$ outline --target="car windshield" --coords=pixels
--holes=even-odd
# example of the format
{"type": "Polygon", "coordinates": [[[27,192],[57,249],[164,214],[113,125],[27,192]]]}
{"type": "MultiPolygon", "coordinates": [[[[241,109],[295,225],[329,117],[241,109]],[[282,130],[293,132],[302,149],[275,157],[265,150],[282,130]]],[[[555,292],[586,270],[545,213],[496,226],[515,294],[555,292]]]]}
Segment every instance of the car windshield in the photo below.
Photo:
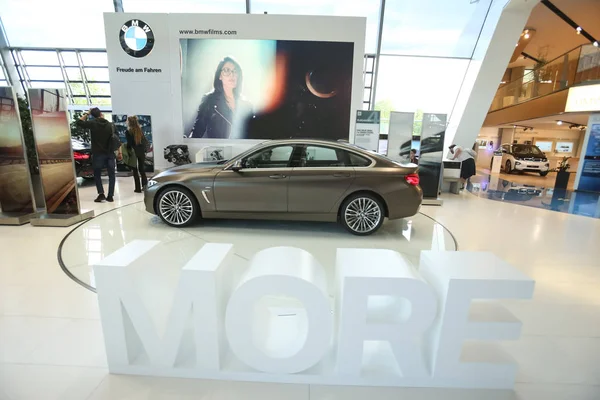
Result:
{"type": "Polygon", "coordinates": [[[520,145],[513,145],[513,152],[516,153],[523,153],[537,155],[543,155],[543,153],[537,146],[533,145],[526,145],[522,144],[520,145]]]}

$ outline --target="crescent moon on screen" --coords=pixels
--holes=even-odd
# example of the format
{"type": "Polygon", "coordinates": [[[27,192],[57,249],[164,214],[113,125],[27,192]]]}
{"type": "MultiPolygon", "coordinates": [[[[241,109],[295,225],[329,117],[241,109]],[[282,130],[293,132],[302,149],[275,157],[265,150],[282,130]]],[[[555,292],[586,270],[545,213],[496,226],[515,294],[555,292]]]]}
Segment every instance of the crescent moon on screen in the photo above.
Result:
{"type": "Polygon", "coordinates": [[[311,71],[310,71],[306,73],[305,79],[307,87],[312,94],[320,98],[326,99],[329,98],[333,97],[338,93],[334,90],[328,93],[322,93],[318,91],[314,87],[311,82],[311,71]]]}

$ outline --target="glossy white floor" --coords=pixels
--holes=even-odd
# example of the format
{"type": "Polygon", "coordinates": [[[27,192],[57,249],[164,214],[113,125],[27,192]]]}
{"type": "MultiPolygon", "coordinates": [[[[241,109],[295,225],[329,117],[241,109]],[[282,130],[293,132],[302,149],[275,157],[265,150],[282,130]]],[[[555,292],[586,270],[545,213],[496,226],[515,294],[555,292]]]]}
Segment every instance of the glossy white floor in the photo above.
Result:
{"type": "MultiPolygon", "coordinates": [[[[444,207],[425,207],[424,212],[438,220],[453,232],[462,250],[485,250],[495,252],[537,280],[536,294],[533,302],[506,302],[525,324],[521,341],[504,345],[521,366],[515,391],[481,391],[330,387],[146,378],[108,375],[95,295],[72,281],[59,268],[56,255],[58,245],[71,228],[0,227],[0,354],[0,400],[159,399],[320,399],[397,399],[424,400],[441,399],[600,400],[600,276],[600,220],[490,201],[464,193],[458,196],[446,195],[444,207]]],[[[90,280],[84,265],[116,243],[114,237],[132,234],[128,217],[122,220],[125,233],[118,224],[104,230],[102,239],[82,236],[86,247],[66,247],[65,261],[74,262],[74,273],[90,280]]],[[[98,214],[109,209],[137,202],[142,198],[134,194],[130,179],[120,178],[115,204],[93,204],[94,187],[80,189],[84,208],[95,208],[98,214]]],[[[414,258],[409,246],[403,246],[405,226],[389,225],[384,232],[382,241],[414,258]],[[390,232],[398,234],[398,243],[394,242],[390,232]]],[[[316,225],[331,237],[322,247],[338,245],[342,233],[334,228],[316,225]]],[[[280,243],[281,233],[294,227],[284,223],[271,235],[267,244],[280,243]]],[[[299,245],[310,244],[311,231],[304,226],[299,235],[304,237],[299,245]]],[[[205,240],[198,231],[190,230],[182,240],[205,240]]],[[[256,229],[243,224],[236,227],[244,231],[256,229]]],[[[217,234],[221,231],[216,223],[209,226],[217,234]]],[[[131,218],[144,218],[144,214],[136,211],[131,218]]],[[[442,232],[439,236],[448,245],[448,236],[442,232]]],[[[94,226],[103,217],[89,223],[88,227],[94,226]]],[[[104,215],[119,215],[121,211],[104,215]]]]}

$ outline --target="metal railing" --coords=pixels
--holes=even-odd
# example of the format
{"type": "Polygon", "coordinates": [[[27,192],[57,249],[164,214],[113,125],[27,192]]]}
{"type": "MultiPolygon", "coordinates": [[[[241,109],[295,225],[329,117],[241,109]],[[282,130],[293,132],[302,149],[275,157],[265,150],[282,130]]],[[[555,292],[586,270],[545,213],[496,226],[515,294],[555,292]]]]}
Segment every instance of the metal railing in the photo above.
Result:
{"type": "Polygon", "coordinates": [[[600,49],[590,44],[578,47],[538,67],[528,71],[522,77],[500,86],[490,108],[490,112],[515,105],[562,90],[574,85],[590,81],[600,80],[600,49]]]}

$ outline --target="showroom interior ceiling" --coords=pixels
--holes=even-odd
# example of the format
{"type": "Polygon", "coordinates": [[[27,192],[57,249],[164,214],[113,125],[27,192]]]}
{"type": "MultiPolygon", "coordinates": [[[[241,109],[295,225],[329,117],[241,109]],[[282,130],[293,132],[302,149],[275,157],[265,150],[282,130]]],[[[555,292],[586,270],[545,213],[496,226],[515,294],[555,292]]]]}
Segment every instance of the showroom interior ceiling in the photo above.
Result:
{"type": "MultiPolygon", "coordinates": [[[[568,124],[557,125],[557,121],[560,120],[567,121],[574,124],[585,125],[588,123],[589,113],[563,113],[539,118],[515,122],[514,124],[521,126],[530,126],[536,129],[555,130],[561,130],[570,129],[568,124]]],[[[506,125],[499,126],[503,128],[509,128],[513,126],[513,124],[506,124],[506,125]]]]}
{"type": "MultiPolygon", "coordinates": [[[[549,61],[561,55],[578,46],[590,43],[583,35],[577,35],[576,31],[540,2],[534,9],[525,27],[535,29],[536,34],[532,36],[529,42],[523,51],[532,56],[538,58],[542,57],[549,61]]],[[[552,3],[594,37],[600,37],[600,0],[552,0],[552,3]]],[[[520,66],[534,66],[535,61],[525,59],[521,57],[509,65],[510,68],[520,66]]]]}

